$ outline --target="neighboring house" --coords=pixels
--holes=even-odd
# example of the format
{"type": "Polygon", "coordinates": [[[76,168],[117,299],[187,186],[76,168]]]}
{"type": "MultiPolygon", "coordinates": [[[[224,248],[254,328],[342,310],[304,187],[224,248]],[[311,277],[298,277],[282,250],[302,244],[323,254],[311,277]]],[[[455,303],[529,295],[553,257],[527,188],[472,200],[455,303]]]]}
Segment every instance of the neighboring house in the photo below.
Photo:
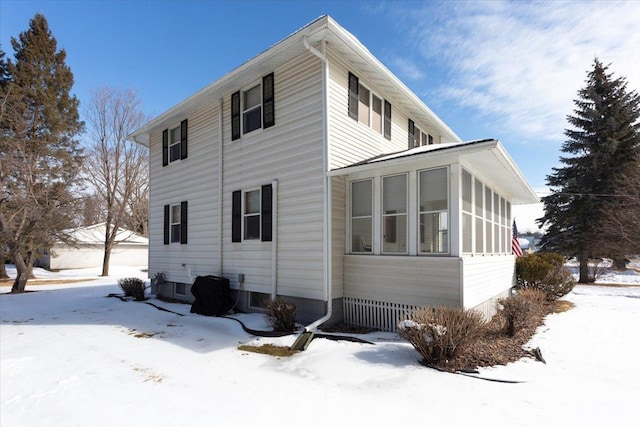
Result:
{"type": "Polygon", "coordinates": [[[322,16],[138,129],[130,138],[150,149],[150,278],[162,272],[164,279],[156,291],[162,296],[192,301],[190,286],[198,275],[225,276],[238,293],[238,308],[260,311],[270,299],[280,295],[297,304],[299,322],[311,322],[310,329],[328,320],[395,330],[397,316],[416,306],[443,305],[478,309],[489,315],[495,311],[495,299],[508,295],[514,281],[514,256],[510,255],[511,205],[538,202],[538,198],[498,140],[463,141],[352,35],[327,16],[322,16]]]}
{"type": "MultiPolygon", "coordinates": [[[[104,253],[105,223],[102,223],[66,231],[73,243],[56,242],[51,248],[41,251],[37,264],[38,266],[52,270],[102,267],[104,253]]],[[[146,266],[148,262],[148,239],[129,230],[119,229],[116,238],[117,244],[113,247],[110,257],[110,266],[146,266]]]]}

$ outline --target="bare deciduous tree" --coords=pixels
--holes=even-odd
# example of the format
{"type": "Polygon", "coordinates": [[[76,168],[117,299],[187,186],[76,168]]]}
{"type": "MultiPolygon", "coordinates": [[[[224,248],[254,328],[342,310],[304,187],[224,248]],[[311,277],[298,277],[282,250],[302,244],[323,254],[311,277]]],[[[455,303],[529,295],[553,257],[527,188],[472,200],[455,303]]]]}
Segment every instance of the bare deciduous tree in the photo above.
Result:
{"type": "Polygon", "coordinates": [[[146,212],[137,205],[147,203],[148,185],[147,173],[148,167],[148,156],[146,148],[127,141],[127,136],[143,124],[146,120],[135,91],[103,87],[94,91],[91,101],[85,113],[91,143],[85,166],[86,178],[93,188],[99,199],[106,226],[102,275],[106,277],[109,273],[109,259],[113,247],[119,243],[116,238],[118,229],[123,226],[129,226],[133,217],[137,222],[141,211],[146,212]]]}

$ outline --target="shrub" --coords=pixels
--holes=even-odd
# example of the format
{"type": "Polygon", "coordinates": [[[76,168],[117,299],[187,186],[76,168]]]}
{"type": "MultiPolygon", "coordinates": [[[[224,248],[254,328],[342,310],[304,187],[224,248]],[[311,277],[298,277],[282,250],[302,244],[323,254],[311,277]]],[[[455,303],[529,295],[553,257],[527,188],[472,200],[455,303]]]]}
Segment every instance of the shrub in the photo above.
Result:
{"type": "Polygon", "coordinates": [[[118,280],[118,284],[124,292],[126,297],[127,296],[133,297],[135,301],[143,301],[146,299],[145,294],[145,285],[144,281],[138,278],[124,278],[118,280]]]}
{"type": "Polygon", "coordinates": [[[548,252],[531,254],[524,257],[518,257],[516,260],[516,289],[537,289],[545,292],[547,300],[551,301],[565,295],[571,291],[577,282],[570,273],[564,269],[564,257],[560,254],[548,252]]]}
{"type": "Polygon", "coordinates": [[[525,327],[528,320],[534,304],[532,300],[527,298],[521,294],[517,294],[508,298],[503,298],[498,300],[499,308],[498,314],[503,322],[502,332],[509,337],[513,337],[515,333],[525,327]]]}
{"type": "Polygon", "coordinates": [[[293,332],[295,329],[296,305],[281,298],[277,297],[267,305],[267,316],[269,324],[273,327],[274,331],[279,332],[293,332]]]}
{"type": "Polygon", "coordinates": [[[546,293],[540,289],[528,288],[517,290],[517,295],[532,302],[534,305],[541,306],[545,303],[546,299],[546,293]]]}
{"type": "Polygon", "coordinates": [[[412,312],[409,319],[398,323],[398,331],[400,336],[408,341],[421,355],[425,364],[429,366],[443,365],[461,355],[470,346],[482,336],[484,329],[484,320],[482,314],[473,310],[466,311],[461,308],[445,307],[420,307],[412,312]]]}

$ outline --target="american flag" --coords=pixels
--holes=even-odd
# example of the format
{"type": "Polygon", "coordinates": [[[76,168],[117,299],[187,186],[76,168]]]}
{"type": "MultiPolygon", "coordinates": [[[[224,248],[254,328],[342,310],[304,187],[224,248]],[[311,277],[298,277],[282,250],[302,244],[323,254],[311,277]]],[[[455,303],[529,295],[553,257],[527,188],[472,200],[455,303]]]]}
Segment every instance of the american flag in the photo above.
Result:
{"type": "Polygon", "coordinates": [[[512,226],[512,253],[518,257],[522,257],[523,253],[522,249],[518,240],[518,233],[516,223],[514,218],[514,220],[512,226]]]}

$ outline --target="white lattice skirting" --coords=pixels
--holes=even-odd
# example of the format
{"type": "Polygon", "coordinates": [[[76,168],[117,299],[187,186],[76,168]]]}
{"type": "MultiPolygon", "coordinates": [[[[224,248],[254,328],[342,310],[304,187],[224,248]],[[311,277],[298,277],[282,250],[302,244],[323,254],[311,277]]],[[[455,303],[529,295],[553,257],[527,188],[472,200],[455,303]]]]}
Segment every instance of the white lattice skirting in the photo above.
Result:
{"type": "Polygon", "coordinates": [[[385,302],[375,301],[357,298],[343,297],[344,320],[346,324],[374,328],[382,331],[397,332],[397,324],[399,320],[405,320],[417,306],[385,302]]]}

